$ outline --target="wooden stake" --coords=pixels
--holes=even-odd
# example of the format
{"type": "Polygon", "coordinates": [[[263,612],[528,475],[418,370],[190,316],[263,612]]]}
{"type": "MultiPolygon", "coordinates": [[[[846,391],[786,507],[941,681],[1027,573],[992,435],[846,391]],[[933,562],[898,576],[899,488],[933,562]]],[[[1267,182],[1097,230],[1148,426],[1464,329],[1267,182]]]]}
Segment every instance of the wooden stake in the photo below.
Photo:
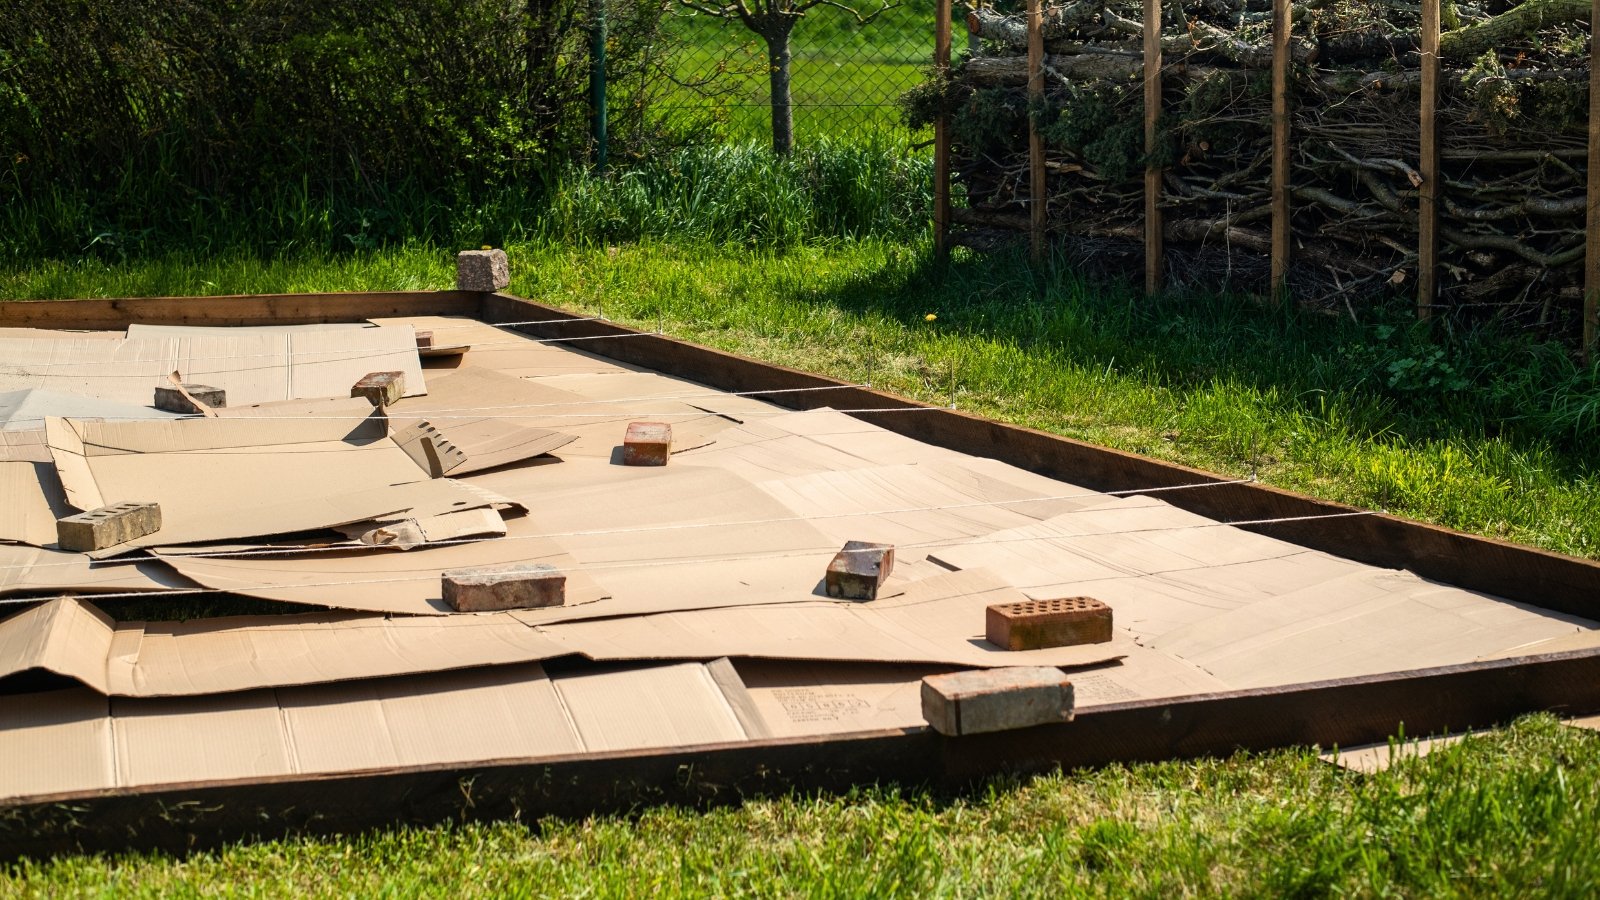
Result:
{"type": "Polygon", "coordinates": [[[1422,182],[1419,189],[1418,242],[1418,280],[1417,315],[1420,320],[1431,319],[1437,292],[1438,233],[1439,156],[1436,138],[1440,62],[1438,53],[1440,26],[1440,0],[1422,0],[1421,47],[1421,97],[1419,113],[1419,172],[1422,182]]]}
{"type": "Polygon", "coordinates": [[[1600,0],[1593,0],[1591,15],[1591,66],[1589,92],[1589,126],[1588,135],[1586,240],[1582,350],[1585,362],[1593,362],[1600,345],[1600,70],[1593,36],[1600,33],[1600,0]]]}
{"type": "Polygon", "coordinates": [[[1029,122],[1030,182],[1030,228],[1032,260],[1037,264],[1044,258],[1048,205],[1043,138],[1040,133],[1033,112],[1041,107],[1044,99],[1042,18],[1041,0],[1028,0],[1027,15],[1029,122]]]}
{"type": "Polygon", "coordinates": [[[1287,278],[1290,259],[1290,175],[1289,142],[1290,135],[1289,104],[1290,38],[1292,29],[1290,0],[1273,0],[1272,115],[1273,145],[1271,197],[1272,207],[1270,273],[1270,295],[1275,306],[1281,306],[1287,299],[1287,278]]]}
{"type": "MultiPolygon", "coordinates": [[[[1161,0],[1144,0],[1144,60],[1145,153],[1153,158],[1157,149],[1157,129],[1162,94],[1161,0]]],[[[1146,293],[1153,296],[1161,292],[1164,284],[1164,228],[1159,204],[1162,187],[1162,171],[1152,163],[1146,167],[1144,192],[1145,209],[1146,293]]]]}
{"type": "MultiPolygon", "coordinates": [[[[941,112],[934,121],[934,242],[936,255],[942,259],[949,253],[950,210],[950,143],[948,114],[941,112]]],[[[937,0],[936,19],[936,43],[933,64],[937,74],[942,78],[948,73],[951,55],[951,36],[952,0],[937,0]]]]}

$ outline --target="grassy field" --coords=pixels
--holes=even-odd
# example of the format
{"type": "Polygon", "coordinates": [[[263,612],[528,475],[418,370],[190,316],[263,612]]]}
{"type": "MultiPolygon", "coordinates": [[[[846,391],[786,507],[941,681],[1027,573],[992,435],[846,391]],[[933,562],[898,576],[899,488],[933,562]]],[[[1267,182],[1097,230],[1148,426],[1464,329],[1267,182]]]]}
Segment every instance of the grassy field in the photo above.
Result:
{"type": "Polygon", "coordinates": [[[953,795],[872,787],[847,796],[798,796],[756,800],[706,812],[657,807],[618,817],[392,830],[343,838],[273,841],[178,859],[163,856],[77,857],[0,868],[0,896],[240,896],[689,897],[738,895],[832,897],[1290,896],[1592,896],[1600,886],[1600,860],[1590,845],[1600,821],[1600,737],[1540,716],[1369,776],[1339,770],[1305,750],[990,782],[953,795]]]}
{"type": "MultiPolygon", "coordinates": [[[[1151,304],[1122,287],[1085,285],[1066,272],[1037,273],[1019,258],[957,260],[944,271],[930,264],[924,245],[865,240],[806,245],[780,251],[649,242],[618,246],[513,245],[514,291],[530,298],[653,328],[659,320],[676,336],[832,375],[1123,449],[1467,530],[1579,555],[1600,557],[1600,480],[1590,448],[1600,441],[1600,383],[1550,348],[1466,335],[1445,354],[1433,339],[1378,317],[1368,325],[1274,313],[1228,298],[1186,297],[1151,304]],[[1451,375],[1451,384],[1433,387],[1418,366],[1451,375]]],[[[0,272],[0,297],[61,297],[446,287],[452,280],[450,254],[424,247],[265,263],[248,256],[178,257],[131,263],[34,264],[0,272]]]]}

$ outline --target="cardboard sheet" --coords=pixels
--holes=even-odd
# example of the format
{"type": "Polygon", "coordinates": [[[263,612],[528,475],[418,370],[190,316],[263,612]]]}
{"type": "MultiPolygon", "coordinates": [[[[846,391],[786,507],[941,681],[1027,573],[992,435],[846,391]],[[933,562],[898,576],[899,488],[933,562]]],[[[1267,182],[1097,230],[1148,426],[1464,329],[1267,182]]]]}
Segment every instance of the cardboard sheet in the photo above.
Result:
{"type": "Polygon", "coordinates": [[[1192,662],[1236,688],[1251,688],[1414,669],[1458,663],[1531,642],[1596,629],[1596,623],[1424,581],[1408,573],[1371,570],[1282,596],[1259,601],[1171,632],[1150,642],[1155,648],[1192,662]]]}
{"type": "Polygon", "coordinates": [[[435,362],[446,368],[483,368],[522,378],[567,374],[598,374],[628,371],[628,367],[584,351],[585,341],[568,343],[542,343],[536,338],[467,318],[428,316],[375,318],[368,321],[387,327],[408,326],[417,330],[433,332],[435,343],[448,346],[467,345],[470,349],[462,356],[430,361],[430,370],[435,362]]]}
{"type": "Polygon", "coordinates": [[[198,585],[158,562],[98,564],[83,554],[20,545],[0,544],[0,597],[53,593],[67,591],[78,593],[113,593],[193,588],[198,585]]]}
{"type": "Polygon", "coordinates": [[[1319,757],[1324,761],[1361,774],[1373,774],[1386,770],[1398,762],[1426,757],[1436,750],[1446,749],[1483,732],[1471,731],[1467,733],[1371,744],[1325,751],[1319,757]]]}
{"type": "Polygon", "coordinates": [[[16,542],[39,546],[54,545],[57,539],[56,520],[77,512],[68,505],[54,466],[48,462],[0,460],[0,542],[16,542]]]}
{"type": "Polygon", "coordinates": [[[145,697],[201,695],[539,661],[567,654],[565,648],[505,613],[441,617],[394,617],[337,613],[212,618],[174,622],[114,622],[94,606],[72,598],[57,598],[0,621],[0,678],[38,669],[75,679],[104,695],[145,697]]]}
{"type": "Polygon", "coordinates": [[[759,488],[798,514],[809,517],[812,525],[836,542],[855,539],[904,544],[975,537],[1035,522],[1100,500],[1098,495],[1062,500],[1038,500],[1042,497],[1065,497],[1079,492],[1067,485],[1057,485],[1054,494],[1040,494],[988,476],[966,461],[865,467],[759,481],[759,488]]]}
{"type": "Polygon", "coordinates": [[[417,355],[414,331],[404,326],[348,330],[317,330],[241,334],[232,329],[220,329],[218,334],[138,337],[117,341],[98,339],[0,338],[0,391],[44,389],[138,405],[150,405],[155,387],[166,384],[169,373],[180,371],[184,380],[225,389],[230,405],[296,398],[348,397],[351,384],[373,371],[404,371],[408,395],[426,393],[426,385],[417,355]]]}
{"type": "Polygon", "coordinates": [[[599,674],[575,673],[550,679],[537,663],[334,684],[251,691],[207,697],[109,699],[85,688],[0,697],[0,800],[62,792],[287,775],[333,774],[389,767],[454,764],[493,759],[535,759],[577,753],[674,746],[690,740],[718,743],[744,739],[744,733],[720,685],[698,664],[636,668],[599,674]]]}
{"type": "Polygon", "coordinates": [[[61,419],[47,420],[46,434],[68,501],[84,511],[127,500],[160,502],[165,517],[176,521],[222,508],[244,509],[323,495],[330,490],[354,490],[424,480],[428,477],[387,437],[367,438],[364,424],[355,432],[347,421],[298,420],[293,422],[226,418],[110,423],[61,419]]]}
{"type": "Polygon", "coordinates": [[[1123,656],[1125,637],[1103,644],[1028,651],[1003,651],[983,639],[985,608],[992,603],[1014,602],[1022,596],[982,570],[935,577],[911,585],[898,597],[862,603],[823,600],[770,606],[744,606],[541,626],[546,635],[595,660],[708,659],[722,656],[874,662],[916,662],[985,667],[1019,665],[1085,666],[1108,662],[1123,656]]]}
{"type": "Polygon", "coordinates": [[[783,738],[919,727],[926,726],[921,710],[921,678],[951,670],[941,666],[742,659],[735,662],[744,683],[772,736],[783,738]]]}
{"type": "Polygon", "coordinates": [[[550,453],[578,439],[576,435],[528,424],[530,420],[515,417],[540,414],[547,403],[561,403],[567,398],[560,392],[542,388],[530,382],[487,369],[467,369],[433,377],[427,397],[407,398],[389,408],[396,430],[425,421],[465,455],[465,460],[447,472],[459,476],[550,453]]]}
{"type": "Polygon", "coordinates": [[[528,517],[509,521],[507,538],[419,548],[403,554],[359,550],[250,558],[198,558],[158,553],[168,566],[201,585],[263,599],[342,609],[414,615],[446,615],[452,612],[441,598],[440,573],[445,570],[523,562],[545,562],[567,574],[566,597],[568,607],[595,602],[608,593],[582,570],[572,556],[551,540],[538,537],[542,530],[528,517]]]}
{"type": "Polygon", "coordinates": [[[42,430],[47,417],[68,417],[80,419],[103,419],[116,421],[178,418],[177,414],[150,407],[80,395],[39,389],[0,392],[0,431],[42,430]]]}

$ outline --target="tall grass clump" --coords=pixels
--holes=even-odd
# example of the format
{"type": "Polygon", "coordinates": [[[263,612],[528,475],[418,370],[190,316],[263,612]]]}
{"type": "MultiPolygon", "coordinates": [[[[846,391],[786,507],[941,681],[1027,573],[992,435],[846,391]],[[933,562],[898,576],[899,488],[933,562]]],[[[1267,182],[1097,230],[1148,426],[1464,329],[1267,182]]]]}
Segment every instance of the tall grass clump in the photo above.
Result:
{"type": "Polygon", "coordinates": [[[759,143],[683,147],[656,159],[648,159],[608,177],[575,170],[559,185],[538,220],[535,231],[543,239],[562,242],[627,241],[656,238],[690,242],[788,248],[806,241],[874,237],[910,239],[926,232],[926,218],[931,207],[931,161],[885,139],[864,139],[847,141],[820,141],[781,158],[759,143]]]}

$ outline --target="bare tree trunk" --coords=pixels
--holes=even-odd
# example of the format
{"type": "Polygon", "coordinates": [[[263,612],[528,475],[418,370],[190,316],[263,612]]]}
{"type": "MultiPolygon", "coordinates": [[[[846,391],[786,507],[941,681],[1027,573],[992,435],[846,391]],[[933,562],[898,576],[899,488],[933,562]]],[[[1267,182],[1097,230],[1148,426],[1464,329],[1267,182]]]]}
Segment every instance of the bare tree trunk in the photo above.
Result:
{"type": "Polygon", "coordinates": [[[794,144],[791,84],[791,64],[790,35],[793,22],[779,22],[765,37],[767,43],[770,73],[770,98],[773,146],[775,154],[782,156],[791,153],[794,144]]]}

